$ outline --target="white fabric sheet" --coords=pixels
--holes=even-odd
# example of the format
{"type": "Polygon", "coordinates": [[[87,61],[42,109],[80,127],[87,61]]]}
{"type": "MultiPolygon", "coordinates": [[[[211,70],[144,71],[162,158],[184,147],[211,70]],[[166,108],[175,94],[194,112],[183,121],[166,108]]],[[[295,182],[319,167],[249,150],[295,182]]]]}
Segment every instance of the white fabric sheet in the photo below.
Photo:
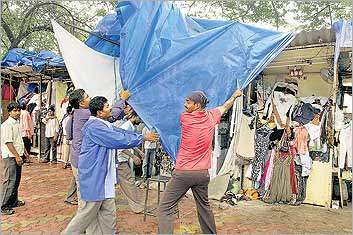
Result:
{"type": "Polygon", "coordinates": [[[56,22],[52,20],[52,26],[67,68],[70,75],[71,79],[75,86],[75,88],[83,88],[91,97],[98,96],[103,96],[107,98],[111,104],[113,103],[118,93],[122,88],[119,72],[119,59],[100,53],[90,48],[68,32],[56,22]]]}

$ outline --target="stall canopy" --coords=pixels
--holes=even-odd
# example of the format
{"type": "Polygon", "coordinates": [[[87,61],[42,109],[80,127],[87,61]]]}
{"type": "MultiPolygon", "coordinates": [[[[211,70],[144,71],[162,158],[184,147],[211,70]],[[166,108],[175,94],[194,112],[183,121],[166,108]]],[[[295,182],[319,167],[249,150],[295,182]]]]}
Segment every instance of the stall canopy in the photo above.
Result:
{"type": "Polygon", "coordinates": [[[119,40],[120,45],[113,45],[109,42],[91,36],[86,42],[88,46],[105,54],[120,57],[120,76],[123,87],[131,92],[129,102],[147,125],[156,129],[160,135],[163,147],[175,161],[181,130],[179,120],[180,115],[183,111],[183,103],[187,94],[195,90],[204,90],[210,101],[208,108],[213,108],[222,104],[231,96],[235,89],[246,87],[291,41],[294,37],[294,33],[281,33],[256,27],[238,22],[194,19],[183,15],[178,8],[165,1],[124,1],[117,5],[116,14],[106,16],[98,25],[96,31],[110,39],[119,40]]]}
{"type": "Polygon", "coordinates": [[[39,72],[43,69],[46,65],[50,67],[65,67],[64,61],[62,57],[50,51],[42,51],[38,52],[28,51],[24,49],[20,48],[13,48],[8,51],[4,57],[1,62],[1,67],[12,67],[24,65],[31,66],[34,71],[39,72]]]}

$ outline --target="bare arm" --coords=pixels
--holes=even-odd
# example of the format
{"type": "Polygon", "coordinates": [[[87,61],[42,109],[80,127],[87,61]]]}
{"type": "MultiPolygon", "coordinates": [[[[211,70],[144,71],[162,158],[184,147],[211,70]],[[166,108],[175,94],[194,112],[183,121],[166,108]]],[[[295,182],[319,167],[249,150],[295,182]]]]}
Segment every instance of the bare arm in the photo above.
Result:
{"type": "Polygon", "coordinates": [[[235,101],[238,97],[242,96],[242,91],[240,90],[236,90],[232,96],[221,106],[217,107],[217,108],[220,112],[222,116],[225,112],[226,112],[231,108],[235,101]]]}
{"type": "Polygon", "coordinates": [[[15,157],[15,159],[18,165],[21,166],[23,163],[23,161],[20,155],[19,155],[12,142],[8,142],[7,144],[6,142],[6,145],[9,150],[15,157]]]}

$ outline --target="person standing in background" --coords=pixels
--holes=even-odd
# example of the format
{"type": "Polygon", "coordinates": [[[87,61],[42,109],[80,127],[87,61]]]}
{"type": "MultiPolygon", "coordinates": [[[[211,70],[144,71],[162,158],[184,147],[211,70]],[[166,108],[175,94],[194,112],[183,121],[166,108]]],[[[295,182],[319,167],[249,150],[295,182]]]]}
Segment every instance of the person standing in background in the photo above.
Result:
{"type": "MultiPolygon", "coordinates": [[[[153,172],[154,161],[155,159],[156,153],[156,149],[157,145],[156,142],[145,141],[144,144],[144,148],[145,156],[143,162],[143,175],[142,177],[144,181],[145,181],[152,176],[153,172]]],[[[143,129],[142,134],[145,134],[152,133],[152,132],[146,125],[143,129]]]]}
{"type": "MultiPolygon", "coordinates": [[[[32,137],[34,134],[34,126],[32,118],[30,113],[28,112],[26,104],[22,104],[21,107],[20,119],[20,123],[21,135],[23,140],[24,146],[28,154],[30,154],[30,152],[32,144],[32,137]]],[[[24,162],[30,163],[30,161],[29,157],[25,159],[24,158],[24,162]]]]}
{"type": "Polygon", "coordinates": [[[45,124],[46,124],[45,130],[46,144],[45,152],[43,158],[41,159],[41,163],[48,163],[50,160],[50,154],[52,150],[52,158],[51,162],[55,164],[57,163],[57,147],[56,142],[58,134],[59,128],[59,123],[56,116],[55,115],[55,108],[54,106],[50,106],[48,110],[47,116],[41,121],[45,124]]]}

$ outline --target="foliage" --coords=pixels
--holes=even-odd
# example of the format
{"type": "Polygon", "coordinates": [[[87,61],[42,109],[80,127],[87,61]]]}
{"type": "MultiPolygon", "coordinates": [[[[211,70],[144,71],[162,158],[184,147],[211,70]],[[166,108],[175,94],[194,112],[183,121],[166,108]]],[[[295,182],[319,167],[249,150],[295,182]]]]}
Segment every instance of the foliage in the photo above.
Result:
{"type": "Polygon", "coordinates": [[[58,52],[58,47],[52,31],[50,20],[54,19],[77,37],[83,40],[87,35],[82,33],[82,31],[63,24],[64,22],[77,27],[86,29],[92,29],[100,18],[113,10],[115,5],[114,1],[54,1],[42,0],[12,1],[2,1],[1,16],[1,57],[9,49],[19,47],[31,50],[50,50],[58,52]]]}
{"type": "Polygon", "coordinates": [[[189,1],[184,4],[183,5],[189,15],[204,18],[216,17],[228,20],[233,20],[248,23],[255,23],[266,24],[278,29],[294,30],[307,29],[305,30],[319,29],[323,27],[330,27],[332,23],[340,19],[350,19],[351,15],[351,1],[347,0],[334,1],[326,0],[317,1],[300,0],[296,1],[292,0],[213,0],[209,1],[189,1]]]}

